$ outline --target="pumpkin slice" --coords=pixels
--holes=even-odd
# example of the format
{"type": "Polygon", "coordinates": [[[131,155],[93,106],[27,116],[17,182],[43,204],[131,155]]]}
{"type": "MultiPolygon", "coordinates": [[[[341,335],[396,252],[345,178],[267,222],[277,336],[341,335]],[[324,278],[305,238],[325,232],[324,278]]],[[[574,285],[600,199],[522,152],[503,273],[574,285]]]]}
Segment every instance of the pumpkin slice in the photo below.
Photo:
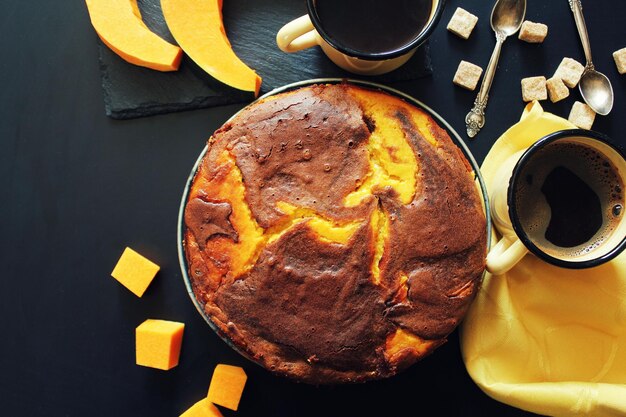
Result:
{"type": "Polygon", "coordinates": [[[205,71],[219,81],[239,90],[254,92],[257,96],[261,83],[261,78],[250,68],[240,60],[232,49],[224,28],[221,10],[222,0],[161,0],[161,5],[166,22],[173,36],[188,56],[205,71]]]}
{"type": "Polygon", "coordinates": [[[182,55],[182,49],[171,44],[149,30],[142,20],[136,0],[85,0],[92,24],[101,40],[118,55],[128,62],[137,65],[161,71],[174,71],[178,69],[182,55]]]}

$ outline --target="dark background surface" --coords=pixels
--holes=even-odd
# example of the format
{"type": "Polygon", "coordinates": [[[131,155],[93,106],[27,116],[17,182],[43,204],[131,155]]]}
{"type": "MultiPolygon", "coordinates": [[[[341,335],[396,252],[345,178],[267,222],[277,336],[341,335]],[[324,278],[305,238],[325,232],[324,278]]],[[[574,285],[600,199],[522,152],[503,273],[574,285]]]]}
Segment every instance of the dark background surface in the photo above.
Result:
{"type": "MultiPolygon", "coordinates": [[[[57,2],[40,0],[25,2],[3,0],[0,16],[0,81],[0,289],[0,324],[3,334],[0,350],[0,415],[8,416],[177,416],[205,395],[214,366],[220,362],[244,366],[249,378],[238,413],[224,412],[226,416],[321,416],[428,415],[455,416],[523,416],[528,414],[490,399],[470,380],[462,361],[456,331],[436,353],[390,380],[350,386],[318,387],[297,384],[273,376],[239,356],[212,332],[195,309],[183,286],[176,251],[177,213],[184,183],[208,136],[242,105],[235,105],[118,122],[105,117],[98,62],[97,38],[91,27],[83,0],[57,2]],[[134,365],[134,328],[149,317],[186,322],[180,365],[167,373],[134,365]],[[142,299],[137,298],[108,275],[127,244],[163,267],[142,299]]],[[[487,111],[487,124],[476,140],[466,141],[480,163],[497,137],[518,119],[523,109],[519,84],[521,77],[552,74],[564,56],[584,59],[567,0],[528,0],[527,19],[549,24],[550,32],[544,45],[530,45],[511,38],[505,43],[487,111]]],[[[495,41],[488,24],[492,1],[450,0],[431,42],[434,76],[394,86],[429,104],[463,134],[464,118],[476,95],[455,86],[451,82],[459,60],[465,59],[485,67],[495,41]],[[459,4],[480,17],[479,24],[467,42],[447,32],[444,27],[459,4]]],[[[615,106],[609,117],[598,117],[593,127],[625,145],[626,76],[619,76],[610,53],[626,46],[624,27],[626,3],[621,0],[586,0],[585,10],[596,66],[610,77],[616,94],[615,106]]],[[[544,108],[566,118],[577,91],[569,98],[555,105],[543,101],[544,108]]],[[[224,14],[229,14],[229,1],[224,1],[224,14]]],[[[276,16],[285,22],[297,16],[276,16]]]]}

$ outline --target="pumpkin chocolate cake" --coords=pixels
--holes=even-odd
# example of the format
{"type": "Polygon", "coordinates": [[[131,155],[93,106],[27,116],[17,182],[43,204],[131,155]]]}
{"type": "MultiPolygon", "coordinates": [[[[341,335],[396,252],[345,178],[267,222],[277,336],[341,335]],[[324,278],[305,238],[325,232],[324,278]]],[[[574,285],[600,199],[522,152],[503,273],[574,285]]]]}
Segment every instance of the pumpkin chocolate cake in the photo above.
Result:
{"type": "Polygon", "coordinates": [[[364,381],[392,376],[440,346],[463,317],[480,284],[485,264],[486,242],[486,220],[470,164],[445,131],[426,113],[391,94],[345,84],[315,85],[265,98],[252,104],[214,133],[191,185],[184,213],[184,250],[193,291],[200,305],[222,336],[271,372],[315,384],[364,381]]]}

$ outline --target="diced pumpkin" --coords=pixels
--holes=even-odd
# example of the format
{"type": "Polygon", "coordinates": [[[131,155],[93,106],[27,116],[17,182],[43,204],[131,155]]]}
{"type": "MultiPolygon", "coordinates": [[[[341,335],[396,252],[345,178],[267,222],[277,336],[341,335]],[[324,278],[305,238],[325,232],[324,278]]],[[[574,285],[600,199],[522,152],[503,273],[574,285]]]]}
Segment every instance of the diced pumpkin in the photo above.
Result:
{"type": "Polygon", "coordinates": [[[223,25],[221,9],[222,0],[161,0],[161,5],[168,28],[179,45],[194,62],[210,75],[221,82],[239,90],[254,92],[255,96],[258,94],[262,79],[250,68],[238,58],[232,49],[223,25]]]}
{"type": "Polygon", "coordinates": [[[222,417],[222,415],[218,408],[213,404],[209,402],[207,398],[204,398],[185,411],[180,417],[222,417]]]}
{"type": "Polygon", "coordinates": [[[222,364],[218,364],[214,371],[209,388],[207,398],[210,402],[236,411],[238,407],[247,378],[247,376],[241,367],[222,364]]]}
{"type": "Polygon", "coordinates": [[[184,329],[184,323],[162,320],[148,319],[136,328],[136,361],[137,365],[145,366],[163,370],[168,370],[178,365],[184,329]]]}
{"type": "Polygon", "coordinates": [[[128,247],[126,247],[114,269],[110,275],[118,281],[137,296],[141,298],[160,268],[159,266],[128,247]]]}
{"type": "Polygon", "coordinates": [[[92,24],[101,40],[118,55],[128,62],[137,65],[161,71],[174,71],[178,69],[182,56],[182,50],[177,46],[171,44],[152,32],[143,22],[137,5],[136,0],[85,0],[92,24]]]}

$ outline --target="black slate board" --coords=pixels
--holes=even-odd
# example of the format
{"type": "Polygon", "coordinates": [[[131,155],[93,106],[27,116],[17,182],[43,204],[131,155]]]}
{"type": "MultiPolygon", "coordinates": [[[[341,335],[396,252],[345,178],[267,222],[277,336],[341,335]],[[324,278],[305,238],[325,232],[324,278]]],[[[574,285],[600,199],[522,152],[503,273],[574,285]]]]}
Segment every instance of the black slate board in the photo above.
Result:
{"type": "MultiPolygon", "coordinates": [[[[249,101],[253,99],[251,94],[234,89],[219,82],[202,71],[192,60],[185,56],[178,71],[167,73],[152,70],[127,63],[100,42],[99,51],[106,115],[116,119],[126,119],[249,101]]],[[[358,77],[336,67],[323,53],[319,47],[313,48],[293,54],[287,54],[279,50],[275,42],[275,34],[287,22],[306,13],[305,0],[226,0],[223,6],[224,23],[230,41],[239,57],[262,77],[261,94],[286,84],[307,79],[329,77],[358,77]]],[[[360,77],[383,83],[390,83],[409,80],[430,75],[432,71],[428,43],[424,43],[408,63],[393,72],[375,77],[360,77]]],[[[175,43],[163,19],[159,0],[137,0],[144,20],[149,28],[170,42],[175,43]]]]}

